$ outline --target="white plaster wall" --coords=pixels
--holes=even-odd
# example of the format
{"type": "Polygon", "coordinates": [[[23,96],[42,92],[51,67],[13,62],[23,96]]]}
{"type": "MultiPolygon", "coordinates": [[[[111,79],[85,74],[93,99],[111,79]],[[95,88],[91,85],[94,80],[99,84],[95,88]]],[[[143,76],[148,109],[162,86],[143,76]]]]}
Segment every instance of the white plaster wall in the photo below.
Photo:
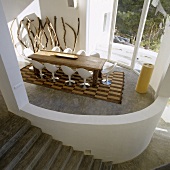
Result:
{"type": "MultiPolygon", "coordinates": [[[[103,28],[104,16],[105,13],[110,13],[110,17],[111,19],[112,14],[113,2],[113,0],[104,0],[106,1],[100,0],[93,0],[91,1],[89,0],[88,8],[88,16],[87,20],[88,24],[88,35],[87,33],[88,39],[88,52],[92,52],[96,48],[97,44],[102,43],[108,44],[109,42],[109,40],[110,30],[106,31],[108,32],[103,32],[103,28]]],[[[110,24],[111,24],[111,20],[110,19],[110,24]]],[[[109,27],[110,29],[110,26],[109,27]]]]}
{"type": "MultiPolygon", "coordinates": [[[[78,0],[78,7],[76,8],[68,7],[68,5],[67,0],[63,1],[64,0],[47,0],[49,1],[40,0],[40,5],[42,16],[43,21],[47,15],[53,24],[54,20],[54,16],[58,17],[57,18],[57,33],[62,47],[65,48],[64,42],[63,39],[64,32],[62,24],[61,17],[63,17],[64,21],[65,22],[72,26],[77,33],[78,23],[78,18],[80,18],[80,28],[79,35],[76,47],[76,51],[78,51],[80,49],[85,49],[86,51],[86,1],[82,0],[78,0]]],[[[67,47],[73,48],[74,40],[74,34],[72,30],[67,26],[66,27],[66,37],[67,47]]]]}
{"type": "Polygon", "coordinates": [[[158,95],[166,97],[169,97],[170,95],[170,64],[169,64],[166,72],[163,78],[163,79],[160,84],[158,90],[158,95]]]}
{"type": "Polygon", "coordinates": [[[155,91],[156,93],[158,90],[158,88],[160,83],[165,75],[166,72],[170,63],[170,52],[169,48],[170,32],[170,21],[168,18],[167,20],[165,30],[165,32],[162,38],[162,40],[160,48],[156,61],[153,72],[151,79],[150,84],[155,91]]]}
{"type": "MultiPolygon", "coordinates": [[[[75,52],[79,50],[79,49],[83,49],[86,50],[86,1],[82,0],[78,0],[78,6],[75,10],[75,8],[68,7],[68,5],[67,1],[59,0],[51,0],[47,1],[41,0],[28,0],[24,1],[14,0],[16,1],[8,0],[2,0],[3,6],[7,20],[9,28],[10,29],[13,19],[17,17],[16,21],[14,23],[12,31],[14,40],[14,44],[16,47],[16,53],[18,57],[18,60],[22,60],[22,56],[20,56],[20,54],[22,55],[24,47],[22,46],[18,40],[17,36],[17,32],[20,21],[26,16],[31,16],[28,18],[36,20],[34,16],[30,15],[34,13],[43,20],[43,24],[45,21],[45,19],[47,15],[52,23],[54,22],[54,16],[58,17],[57,18],[57,33],[62,47],[65,48],[63,37],[64,33],[62,24],[61,19],[61,17],[63,17],[65,22],[72,26],[77,33],[78,23],[78,18],[80,18],[80,27],[79,34],[76,47],[75,52]]],[[[67,30],[66,37],[67,47],[73,48],[74,43],[74,39],[75,39],[73,31],[67,26],[66,27],[66,32],[67,30]]],[[[25,40],[28,39],[27,32],[23,28],[23,32],[21,37],[25,40]]],[[[26,42],[31,49],[31,46],[30,41],[26,42]]],[[[48,49],[50,49],[53,47],[49,44],[48,49]]]]}
{"type": "Polygon", "coordinates": [[[21,75],[16,58],[13,46],[11,42],[11,40],[5,17],[2,6],[1,1],[0,2],[0,40],[4,42],[0,44],[0,88],[6,103],[9,111],[16,113],[17,113],[19,109],[28,103],[28,98],[26,92],[21,75]]]}
{"type": "MultiPolygon", "coordinates": [[[[11,30],[13,36],[13,43],[15,47],[15,50],[18,60],[23,60],[23,55],[22,57],[24,47],[21,45],[17,37],[17,32],[20,21],[26,16],[30,16],[31,20],[36,18],[31,16],[33,14],[41,18],[41,13],[39,5],[39,0],[26,0],[22,1],[18,0],[2,0],[2,3],[4,11],[8,25],[10,31],[11,30]],[[16,19],[14,23],[13,24],[12,30],[11,28],[11,25],[14,19],[15,17],[16,19]]],[[[22,32],[21,38],[24,39],[24,42],[27,42],[28,46],[31,48],[30,40],[29,42],[28,40],[27,31],[24,29],[23,24],[21,28],[22,32]]]]}
{"type": "Polygon", "coordinates": [[[113,116],[96,116],[78,115],[74,115],[52,111],[37,107],[29,104],[23,108],[19,115],[27,118],[31,120],[32,124],[42,128],[43,132],[53,135],[54,139],[60,140],[66,145],[71,145],[75,149],[83,151],[87,150],[91,150],[91,154],[96,158],[102,159],[106,161],[113,161],[113,163],[118,163],[130,160],[142,153],[148,145],[152,137],[153,133],[167,102],[167,98],[158,97],[152,105],[145,109],[137,112],[131,113],[125,115],[113,116]]]}
{"type": "Polygon", "coordinates": [[[3,7],[5,14],[7,22],[9,22],[13,20],[14,18],[18,17],[18,20],[24,19],[22,18],[26,15],[28,15],[32,13],[36,13],[37,16],[40,16],[41,12],[40,14],[39,4],[39,0],[23,0],[25,1],[17,0],[1,0],[2,2],[3,7]]]}
{"type": "Polygon", "coordinates": [[[166,123],[170,123],[170,105],[168,104],[165,109],[161,117],[166,123]]]}

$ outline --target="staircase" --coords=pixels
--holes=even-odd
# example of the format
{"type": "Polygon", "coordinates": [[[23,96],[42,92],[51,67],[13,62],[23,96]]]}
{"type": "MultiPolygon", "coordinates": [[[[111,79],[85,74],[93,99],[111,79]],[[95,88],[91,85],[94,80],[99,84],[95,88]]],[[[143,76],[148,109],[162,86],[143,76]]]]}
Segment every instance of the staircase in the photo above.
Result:
{"type": "Polygon", "coordinates": [[[86,155],[81,151],[76,151],[70,146],[63,145],[61,141],[54,140],[51,136],[42,132],[41,129],[31,125],[30,121],[24,118],[22,118],[11,113],[9,113],[8,116],[0,116],[0,169],[3,170],[3,169],[10,170],[12,169],[17,170],[48,170],[46,169],[55,170],[113,170],[112,162],[103,162],[99,159],[94,159],[92,155],[86,155]]]}

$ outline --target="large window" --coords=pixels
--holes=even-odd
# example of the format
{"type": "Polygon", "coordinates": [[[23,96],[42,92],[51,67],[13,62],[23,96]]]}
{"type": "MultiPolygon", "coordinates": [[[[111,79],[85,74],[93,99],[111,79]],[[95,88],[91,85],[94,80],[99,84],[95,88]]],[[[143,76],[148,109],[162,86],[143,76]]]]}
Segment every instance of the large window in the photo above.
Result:
{"type": "MultiPolygon", "coordinates": [[[[92,41],[89,41],[90,50],[99,52],[102,58],[106,58],[112,62],[116,62],[122,65],[133,69],[138,72],[141,70],[143,63],[148,63],[155,64],[156,59],[159,48],[161,35],[163,34],[164,26],[165,22],[165,18],[161,12],[160,12],[158,7],[154,7],[149,1],[145,0],[133,1],[135,0],[116,0],[112,1],[106,0],[100,0],[95,2],[95,0],[90,2],[91,5],[90,10],[90,27],[91,33],[89,36],[92,41]],[[112,24],[112,20],[110,20],[114,18],[115,9],[113,4],[117,1],[118,3],[116,21],[116,25],[112,24]],[[140,30],[139,25],[141,18],[145,29],[140,30]],[[141,37],[137,39],[138,31],[139,30],[143,32],[143,36],[139,35],[141,37]],[[135,48],[136,42],[141,43],[135,48]],[[143,19],[145,14],[147,18],[143,19]],[[157,10],[157,15],[154,14],[157,10]],[[147,20],[145,24],[145,19],[147,20]],[[136,48],[139,50],[134,50],[136,48]],[[142,12],[144,15],[142,16],[142,12]],[[137,51],[135,55],[135,51],[137,51]]],[[[165,11],[170,11],[170,2],[162,1],[162,6],[166,7],[165,11]]]]}
{"type": "Polygon", "coordinates": [[[129,1],[123,0],[119,0],[117,14],[116,24],[115,28],[115,32],[113,40],[112,49],[110,60],[121,64],[129,67],[132,65],[131,64],[134,48],[136,38],[139,24],[141,14],[144,0],[136,1],[132,1],[134,0],[129,1]]]}

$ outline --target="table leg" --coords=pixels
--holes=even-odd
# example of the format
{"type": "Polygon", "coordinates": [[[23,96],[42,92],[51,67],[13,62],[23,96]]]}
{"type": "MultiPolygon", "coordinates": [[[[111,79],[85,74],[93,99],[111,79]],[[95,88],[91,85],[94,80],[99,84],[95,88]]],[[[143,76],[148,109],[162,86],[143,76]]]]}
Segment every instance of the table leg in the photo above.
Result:
{"type": "Polygon", "coordinates": [[[95,87],[97,85],[99,73],[99,70],[94,70],[93,73],[93,81],[92,86],[95,87]]]}
{"type": "Polygon", "coordinates": [[[40,75],[38,68],[37,70],[33,65],[34,73],[37,77],[38,76],[40,75]]]}
{"type": "Polygon", "coordinates": [[[102,74],[100,69],[99,72],[98,77],[101,78],[102,78],[102,74]]]}

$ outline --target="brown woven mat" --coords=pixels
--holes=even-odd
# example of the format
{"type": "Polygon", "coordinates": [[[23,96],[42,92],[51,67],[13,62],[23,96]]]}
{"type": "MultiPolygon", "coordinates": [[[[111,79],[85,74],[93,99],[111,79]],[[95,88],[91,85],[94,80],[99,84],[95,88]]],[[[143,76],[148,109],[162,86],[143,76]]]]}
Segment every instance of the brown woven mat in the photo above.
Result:
{"type": "MultiPolygon", "coordinates": [[[[29,69],[30,65],[27,66],[21,69],[21,73],[23,78],[23,81],[30,83],[47,87],[72,93],[77,94],[78,94],[90,97],[107,101],[116,103],[121,104],[123,87],[124,85],[124,72],[115,72],[110,75],[108,79],[112,81],[112,84],[108,86],[101,83],[101,78],[98,79],[98,82],[96,87],[90,87],[86,89],[84,89],[78,85],[81,83],[83,83],[83,79],[76,73],[71,76],[72,80],[75,80],[76,83],[71,86],[67,86],[65,83],[66,80],[68,80],[68,76],[63,73],[61,69],[57,70],[56,76],[60,79],[55,81],[57,82],[52,82],[51,79],[51,73],[49,72],[45,69],[43,69],[43,73],[45,74],[45,78],[43,79],[38,78],[34,73],[34,71],[29,69]]],[[[92,84],[92,78],[86,79],[88,83],[92,84]]]]}

